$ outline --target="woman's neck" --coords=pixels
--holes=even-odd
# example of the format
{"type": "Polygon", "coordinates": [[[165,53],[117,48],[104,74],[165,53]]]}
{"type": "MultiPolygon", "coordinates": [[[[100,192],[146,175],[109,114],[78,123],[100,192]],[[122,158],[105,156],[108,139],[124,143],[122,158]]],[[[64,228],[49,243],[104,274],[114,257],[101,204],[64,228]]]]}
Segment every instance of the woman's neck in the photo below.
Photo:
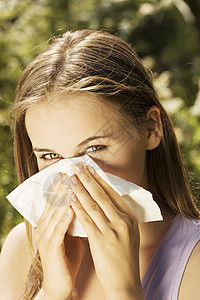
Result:
{"type": "Polygon", "coordinates": [[[139,224],[140,238],[140,248],[148,248],[153,246],[154,247],[158,246],[158,245],[164,236],[166,232],[167,231],[176,215],[170,208],[164,207],[161,206],[161,213],[163,217],[163,221],[158,221],[145,223],[141,223],[139,224]]]}

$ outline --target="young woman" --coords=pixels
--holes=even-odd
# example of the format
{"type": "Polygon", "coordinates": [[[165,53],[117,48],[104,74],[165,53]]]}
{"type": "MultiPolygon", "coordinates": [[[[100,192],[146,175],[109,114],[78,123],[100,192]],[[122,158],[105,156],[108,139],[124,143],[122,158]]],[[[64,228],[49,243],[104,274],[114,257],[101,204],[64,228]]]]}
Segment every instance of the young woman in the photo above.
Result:
{"type": "MultiPolygon", "coordinates": [[[[0,264],[0,281],[1,299],[65,300],[70,299],[93,300],[112,300],[155,299],[159,300],[178,299],[199,299],[200,291],[200,231],[199,212],[192,199],[172,124],[166,112],[159,101],[148,73],[132,48],[116,36],[100,31],[81,30],[66,33],[55,41],[25,69],[19,81],[16,93],[15,110],[15,138],[14,143],[15,159],[19,183],[39,171],[61,159],[80,156],[86,153],[105,171],[135,183],[150,191],[162,211],[163,221],[138,224],[136,217],[119,195],[94,172],[78,165],[71,179],[71,207],[55,207],[48,202],[35,230],[27,221],[18,225],[9,233],[2,250],[0,264]],[[89,238],[72,237],[68,233],[68,228],[73,219],[76,214],[89,238]]],[[[54,183],[59,191],[59,184],[67,179],[65,175],[59,173],[54,183]]]]}

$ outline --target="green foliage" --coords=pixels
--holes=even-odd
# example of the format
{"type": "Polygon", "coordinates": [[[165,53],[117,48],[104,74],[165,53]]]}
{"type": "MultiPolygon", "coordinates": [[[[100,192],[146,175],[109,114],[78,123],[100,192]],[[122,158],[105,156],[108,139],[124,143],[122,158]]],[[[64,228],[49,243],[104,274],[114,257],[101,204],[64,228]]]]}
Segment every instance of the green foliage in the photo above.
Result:
{"type": "Polygon", "coordinates": [[[184,1],[156,0],[143,1],[139,0],[28,0],[2,0],[0,4],[0,100],[0,140],[1,144],[0,159],[0,247],[4,238],[14,225],[22,221],[22,217],[18,214],[5,198],[5,197],[17,184],[13,158],[13,134],[10,129],[11,122],[8,113],[8,109],[14,98],[14,92],[18,78],[25,66],[39,53],[45,48],[54,35],[59,35],[68,30],[73,30],[85,28],[106,30],[118,35],[132,45],[144,62],[147,67],[152,68],[155,75],[155,82],[162,101],[171,115],[175,125],[183,156],[190,177],[193,191],[198,200],[200,193],[199,189],[200,159],[199,151],[200,145],[200,100],[198,83],[200,71],[200,52],[199,33],[194,21],[194,16],[184,1]]]}

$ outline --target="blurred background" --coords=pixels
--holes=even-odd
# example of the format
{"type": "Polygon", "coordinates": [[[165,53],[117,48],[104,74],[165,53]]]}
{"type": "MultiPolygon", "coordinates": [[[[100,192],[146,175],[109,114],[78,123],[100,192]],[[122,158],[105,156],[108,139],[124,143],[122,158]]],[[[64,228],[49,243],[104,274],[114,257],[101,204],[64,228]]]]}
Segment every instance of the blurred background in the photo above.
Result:
{"type": "Polygon", "coordinates": [[[10,128],[11,122],[8,112],[8,108],[13,100],[17,81],[22,71],[29,62],[46,47],[53,36],[61,34],[67,30],[86,29],[98,30],[102,29],[118,35],[134,48],[147,67],[151,69],[154,75],[156,88],[164,105],[171,116],[174,124],[189,178],[195,201],[200,201],[200,189],[199,185],[200,173],[200,75],[200,0],[151,0],[147,1],[133,0],[7,0],[0,0],[0,249],[8,232],[23,219],[4,197],[17,186],[17,180],[13,157],[13,134],[10,128]]]}

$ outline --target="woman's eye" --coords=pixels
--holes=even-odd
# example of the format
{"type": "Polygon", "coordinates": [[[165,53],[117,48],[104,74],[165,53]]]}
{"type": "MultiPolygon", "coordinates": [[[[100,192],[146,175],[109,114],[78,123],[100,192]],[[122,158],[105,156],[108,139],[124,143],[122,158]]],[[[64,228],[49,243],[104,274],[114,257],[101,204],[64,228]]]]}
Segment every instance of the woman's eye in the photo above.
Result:
{"type": "Polygon", "coordinates": [[[93,145],[95,146],[91,146],[87,148],[87,150],[91,148],[95,149],[91,152],[95,152],[100,151],[108,147],[104,145],[93,145]]]}
{"type": "MultiPolygon", "coordinates": [[[[94,145],[89,147],[88,147],[86,151],[87,153],[87,151],[90,152],[97,152],[102,150],[108,147],[104,145],[94,145]],[[89,151],[88,150],[88,149],[94,149],[89,151]]],[[[47,161],[47,160],[51,160],[60,158],[59,154],[53,153],[49,153],[47,154],[43,154],[40,158],[47,161]]]]}
{"type": "Polygon", "coordinates": [[[48,153],[50,154],[45,154],[40,157],[45,160],[45,159],[48,160],[55,159],[59,158],[59,155],[55,153],[48,153]]]}

